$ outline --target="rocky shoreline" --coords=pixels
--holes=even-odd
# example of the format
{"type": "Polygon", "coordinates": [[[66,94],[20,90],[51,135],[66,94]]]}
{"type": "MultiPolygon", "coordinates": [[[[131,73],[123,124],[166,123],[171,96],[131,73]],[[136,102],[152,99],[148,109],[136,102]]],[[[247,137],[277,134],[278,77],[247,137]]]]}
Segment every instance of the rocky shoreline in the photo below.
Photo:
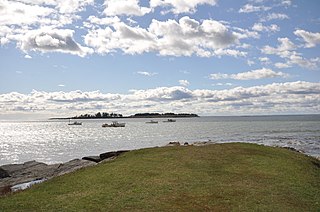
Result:
{"type": "Polygon", "coordinates": [[[22,190],[29,187],[34,184],[42,182],[52,178],[72,172],[82,168],[95,165],[99,163],[107,160],[111,160],[123,153],[127,152],[127,150],[122,150],[120,151],[116,151],[103,153],[97,156],[87,156],[80,159],[76,159],[69,161],[65,163],[53,164],[49,165],[41,162],[34,161],[29,161],[22,164],[9,164],[0,166],[0,196],[15,191],[22,190]]]}
{"type": "MultiPolygon", "coordinates": [[[[106,152],[99,155],[91,156],[86,156],[81,159],[76,159],[69,161],[65,163],[53,164],[49,165],[45,163],[34,161],[36,160],[29,161],[22,164],[9,164],[0,166],[0,196],[13,192],[25,189],[35,184],[40,183],[58,176],[73,172],[79,169],[95,165],[102,162],[112,160],[118,156],[130,150],[120,150],[118,151],[106,152]]],[[[166,146],[181,146],[180,142],[169,142],[166,146]]],[[[196,142],[192,145],[206,145],[213,142],[196,142]]],[[[186,142],[182,144],[185,146],[190,145],[186,142]]]]}
{"type": "MultiPolygon", "coordinates": [[[[49,165],[41,162],[34,161],[29,161],[22,164],[9,164],[0,166],[0,196],[16,191],[25,189],[29,187],[34,184],[40,183],[58,176],[73,172],[79,169],[95,165],[102,162],[112,160],[118,156],[130,150],[121,150],[119,151],[106,152],[99,155],[93,156],[87,156],[80,159],[76,159],[69,161],[65,163],[53,164],[49,165]]],[[[213,144],[217,142],[210,141],[195,142],[190,145],[198,146],[203,146],[213,144]]],[[[182,143],[178,142],[170,142],[165,146],[188,146],[189,144],[186,142],[182,143]]],[[[289,147],[281,147],[292,151],[301,152],[293,148],[289,147]]]]}

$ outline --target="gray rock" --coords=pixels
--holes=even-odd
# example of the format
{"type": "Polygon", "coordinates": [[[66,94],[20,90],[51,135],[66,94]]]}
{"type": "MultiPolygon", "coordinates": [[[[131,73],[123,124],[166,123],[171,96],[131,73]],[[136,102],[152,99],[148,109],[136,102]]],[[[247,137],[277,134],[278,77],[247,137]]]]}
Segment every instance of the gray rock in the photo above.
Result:
{"type": "Polygon", "coordinates": [[[85,156],[87,157],[83,157],[82,160],[86,160],[91,161],[98,163],[102,161],[100,157],[101,156],[85,156]]]}
{"type": "Polygon", "coordinates": [[[0,169],[0,179],[3,178],[5,178],[10,177],[9,173],[5,170],[1,168],[0,169]]]}
{"type": "Polygon", "coordinates": [[[1,166],[0,169],[4,170],[11,177],[0,178],[0,190],[7,190],[7,186],[11,187],[15,185],[20,184],[36,181],[40,179],[48,179],[68,173],[72,172],[81,168],[97,164],[95,162],[77,159],[61,164],[48,165],[44,163],[34,161],[30,161],[23,164],[12,164],[1,166]]]}
{"type": "Polygon", "coordinates": [[[70,161],[59,165],[59,166],[55,171],[53,177],[56,176],[58,176],[72,172],[85,167],[96,165],[96,163],[91,161],[83,160],[79,159],[75,159],[70,161]]]}
{"type": "Polygon", "coordinates": [[[108,152],[100,154],[100,159],[103,160],[113,157],[115,157],[119,156],[119,155],[129,151],[130,150],[122,150],[118,151],[108,152]]]}
{"type": "Polygon", "coordinates": [[[180,146],[180,143],[178,142],[170,142],[165,146],[180,146]]]}

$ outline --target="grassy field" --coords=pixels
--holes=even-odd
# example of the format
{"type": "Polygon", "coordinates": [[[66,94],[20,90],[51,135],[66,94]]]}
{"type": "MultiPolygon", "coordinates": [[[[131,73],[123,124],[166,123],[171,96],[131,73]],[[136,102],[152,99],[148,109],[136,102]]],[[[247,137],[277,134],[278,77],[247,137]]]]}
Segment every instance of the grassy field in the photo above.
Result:
{"type": "Polygon", "coordinates": [[[286,149],[268,147],[251,144],[232,143],[234,144],[218,144],[200,147],[190,146],[153,148],[133,151],[124,154],[113,161],[104,163],[62,176],[35,186],[28,190],[0,198],[0,211],[258,211],[320,211],[320,164],[318,160],[306,156],[286,149]]]}

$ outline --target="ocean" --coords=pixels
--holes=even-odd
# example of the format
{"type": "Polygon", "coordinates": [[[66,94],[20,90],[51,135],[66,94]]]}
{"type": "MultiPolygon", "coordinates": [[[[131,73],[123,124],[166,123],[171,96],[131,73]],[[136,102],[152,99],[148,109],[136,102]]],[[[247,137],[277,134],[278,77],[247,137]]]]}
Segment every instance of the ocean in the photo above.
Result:
{"type": "Polygon", "coordinates": [[[77,158],[81,158],[85,156],[98,155],[104,152],[119,150],[128,150],[152,147],[165,145],[172,141],[187,142],[190,144],[197,141],[210,141],[219,143],[236,142],[245,142],[261,144],[272,146],[292,147],[308,155],[318,157],[320,156],[320,115],[285,115],[281,116],[252,116],[181,118],[177,118],[176,122],[168,123],[162,122],[167,119],[154,119],[160,122],[157,124],[146,124],[150,119],[141,118],[131,119],[117,119],[117,121],[126,123],[126,127],[122,128],[104,128],[100,126],[104,123],[111,123],[112,119],[102,119],[80,120],[84,124],[77,126],[69,126],[67,120],[29,121],[0,121],[0,165],[12,163],[21,163],[32,160],[43,162],[50,164],[64,162],[77,158]]]}

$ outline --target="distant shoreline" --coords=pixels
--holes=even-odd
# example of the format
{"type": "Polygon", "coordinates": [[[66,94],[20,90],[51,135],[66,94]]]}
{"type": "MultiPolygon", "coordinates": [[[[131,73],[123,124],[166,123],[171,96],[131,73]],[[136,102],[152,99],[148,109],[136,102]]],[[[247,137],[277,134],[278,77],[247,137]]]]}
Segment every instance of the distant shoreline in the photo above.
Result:
{"type": "Polygon", "coordinates": [[[127,118],[188,118],[199,117],[199,115],[195,114],[182,113],[178,114],[170,113],[166,113],[162,114],[158,113],[139,113],[134,115],[126,116],[122,116],[121,114],[109,115],[109,114],[105,116],[101,115],[101,113],[98,113],[94,115],[89,115],[87,114],[78,116],[70,117],[63,117],[49,118],[49,120],[58,120],[77,119],[117,119],[122,118],[120,119],[127,118]]]}

